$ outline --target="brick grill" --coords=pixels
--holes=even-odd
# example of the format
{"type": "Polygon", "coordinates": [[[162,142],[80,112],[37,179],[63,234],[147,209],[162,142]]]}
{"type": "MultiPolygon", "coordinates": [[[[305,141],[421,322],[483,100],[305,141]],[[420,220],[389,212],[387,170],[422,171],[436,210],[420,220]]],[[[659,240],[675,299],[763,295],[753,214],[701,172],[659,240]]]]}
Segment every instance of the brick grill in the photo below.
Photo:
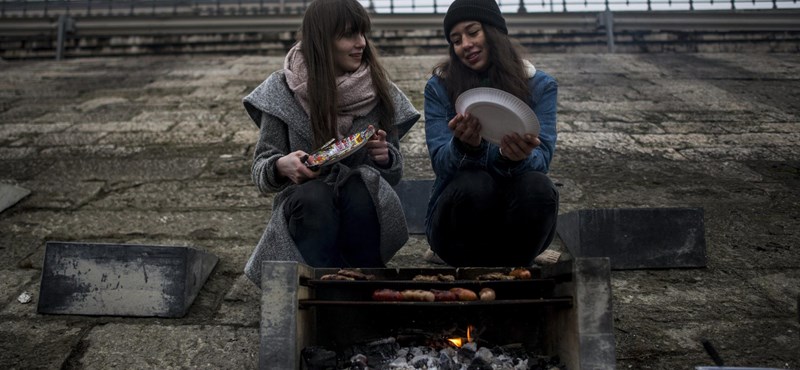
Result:
{"type": "Polygon", "coordinates": [[[262,288],[259,368],[300,369],[302,348],[314,345],[339,350],[360,342],[396,336],[405,332],[443,333],[472,325],[479,329],[481,341],[493,345],[520,343],[530,352],[549,356],[558,355],[568,369],[613,369],[615,363],[609,263],[608,258],[579,258],[540,268],[531,268],[533,280],[493,281],[478,281],[477,276],[491,272],[509,272],[503,268],[361,269],[364,273],[374,275],[376,279],[367,281],[332,281],[319,279],[322,275],[336,273],[337,269],[316,269],[296,262],[265,262],[262,267],[262,288]],[[460,287],[478,291],[483,287],[490,287],[496,291],[498,300],[487,302],[380,302],[372,300],[371,295],[377,289],[445,289],[460,287]],[[449,274],[456,276],[456,282],[415,282],[410,279],[419,274],[429,275],[449,274]]]}

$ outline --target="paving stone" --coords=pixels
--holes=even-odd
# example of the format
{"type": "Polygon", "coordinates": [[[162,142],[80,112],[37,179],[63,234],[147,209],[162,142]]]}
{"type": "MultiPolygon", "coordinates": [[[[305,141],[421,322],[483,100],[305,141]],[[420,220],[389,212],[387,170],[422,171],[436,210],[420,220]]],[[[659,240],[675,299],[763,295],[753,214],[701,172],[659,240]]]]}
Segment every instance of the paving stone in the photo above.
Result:
{"type": "Polygon", "coordinates": [[[764,275],[756,273],[747,280],[758,287],[762,295],[766,297],[772,303],[771,305],[775,310],[782,311],[789,313],[796,313],[799,308],[797,305],[797,297],[800,297],[800,273],[796,270],[788,270],[784,271],[776,271],[772,273],[764,275]]]}
{"type": "Polygon", "coordinates": [[[82,123],[76,124],[69,128],[70,131],[93,132],[132,132],[130,131],[162,132],[167,130],[171,127],[162,121],[137,121],[113,121],[98,123],[82,123]]]}
{"type": "MultiPolygon", "coordinates": [[[[29,269],[25,270],[19,269],[2,269],[0,272],[0,310],[9,305],[22,305],[17,299],[19,295],[26,291],[26,287],[40,275],[39,271],[29,269]]],[[[36,305],[36,300],[24,304],[32,305],[36,305]]],[[[27,292],[35,296],[39,292],[31,291],[27,292]]]]}
{"type": "Polygon", "coordinates": [[[190,178],[200,173],[207,162],[204,158],[178,158],[140,159],[96,158],[79,161],[57,161],[49,171],[49,175],[58,178],[77,180],[91,180],[99,178],[115,181],[157,180],[182,179],[190,178]]]}
{"type": "Polygon", "coordinates": [[[702,321],[707,312],[713,312],[716,318],[723,317],[736,321],[744,319],[751,315],[758,315],[762,317],[779,317],[781,308],[776,308],[770,302],[769,296],[760,291],[753,290],[748,277],[742,276],[737,281],[726,284],[725,295],[714,294],[717,286],[728,280],[729,275],[736,272],[710,267],[705,269],[682,270],[674,269],[666,276],[659,276],[650,271],[612,271],[613,306],[618,327],[625,329],[626,323],[620,326],[619,322],[633,322],[638,320],[673,321],[702,321]],[[667,302],[681,299],[682,305],[671,305],[667,302]]]}
{"type": "Polygon", "coordinates": [[[797,361],[797,356],[793,354],[796,347],[800,342],[797,338],[797,323],[782,319],[766,318],[757,322],[753,320],[741,320],[734,326],[724,325],[727,319],[710,319],[706,321],[678,321],[657,330],[648,330],[646,325],[635,324],[616,331],[617,348],[624,352],[638,352],[641,348],[654,347],[646,358],[618,357],[617,367],[668,369],[679,357],[688,363],[709,365],[713,363],[703,348],[701,342],[704,338],[710,340],[728,366],[768,368],[791,368],[797,361]],[[659,343],[657,348],[652,343],[659,343]]]}
{"type": "Polygon", "coordinates": [[[28,181],[23,184],[33,192],[29,198],[23,206],[33,208],[61,208],[66,209],[75,208],[86,204],[100,193],[105,183],[98,181],[65,181],[54,178],[48,178],[41,181],[28,181]]]}
{"type": "Polygon", "coordinates": [[[16,268],[31,269],[29,268],[41,269],[41,260],[31,259],[44,244],[43,239],[23,232],[5,232],[0,234],[0,271],[8,270],[12,270],[16,268]]]}
{"type": "Polygon", "coordinates": [[[65,132],[58,135],[41,136],[33,141],[32,145],[38,147],[68,146],[73,147],[79,147],[85,145],[90,145],[98,142],[103,137],[108,134],[104,132],[65,132]]]}
{"type": "Polygon", "coordinates": [[[260,319],[261,292],[259,288],[248,279],[244,274],[240,274],[224,297],[221,305],[214,317],[220,324],[233,325],[238,325],[250,327],[258,327],[260,319]]]}
{"type": "Polygon", "coordinates": [[[80,340],[81,332],[89,325],[77,323],[70,323],[37,319],[27,319],[23,320],[0,320],[0,337],[5,339],[0,342],[0,361],[5,369],[30,369],[34,368],[47,369],[56,369],[61,367],[80,340]],[[14,341],[6,340],[14,337],[14,341]]]}
{"type": "Polygon", "coordinates": [[[63,131],[73,124],[61,122],[62,123],[43,123],[39,124],[23,123],[8,123],[0,124],[0,136],[7,138],[12,137],[17,137],[24,135],[50,133],[59,131],[63,131]]]}
{"type": "Polygon", "coordinates": [[[206,369],[253,369],[257,367],[258,355],[258,329],[234,326],[214,325],[182,325],[178,326],[109,324],[95,327],[82,339],[86,346],[83,354],[74,364],[86,369],[164,369],[183,368],[206,369]],[[162,338],[156,342],[152,338],[162,338]]]}
{"type": "MultiPolygon", "coordinates": [[[[41,148],[39,152],[39,157],[48,159],[70,157],[87,157],[91,158],[96,157],[124,157],[136,154],[147,150],[142,146],[137,146],[133,147],[109,144],[97,144],[93,145],[71,146],[47,147],[41,148]]],[[[102,140],[108,137],[106,134],[102,140]]]]}
{"type": "Polygon", "coordinates": [[[176,237],[193,236],[197,238],[229,238],[252,237],[261,233],[264,219],[267,215],[264,211],[253,211],[241,210],[234,213],[219,211],[197,211],[191,212],[175,211],[171,212],[155,211],[87,211],[75,211],[68,214],[51,211],[35,211],[10,216],[0,226],[0,232],[28,232],[51,239],[70,240],[89,240],[97,237],[106,238],[152,234],[176,237]]]}
{"type": "Polygon", "coordinates": [[[108,189],[101,199],[94,200],[86,207],[93,209],[140,209],[205,210],[214,209],[223,210],[233,208],[250,208],[268,210],[272,207],[271,198],[260,196],[254,185],[250,182],[248,177],[244,181],[231,178],[225,178],[213,181],[196,181],[188,183],[180,181],[168,181],[139,184],[132,184],[126,187],[120,187],[114,190],[108,189]],[[190,197],[164,197],[163,194],[177,194],[182,193],[194,194],[190,197]]]}

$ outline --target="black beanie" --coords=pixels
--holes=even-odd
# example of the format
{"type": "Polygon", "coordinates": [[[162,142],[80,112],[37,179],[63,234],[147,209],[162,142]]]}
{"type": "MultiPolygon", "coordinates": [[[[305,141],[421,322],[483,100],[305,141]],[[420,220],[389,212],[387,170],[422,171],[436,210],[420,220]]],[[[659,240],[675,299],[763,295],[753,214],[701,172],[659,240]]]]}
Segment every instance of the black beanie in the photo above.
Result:
{"type": "Polygon", "coordinates": [[[505,34],[508,34],[505,20],[495,0],[455,0],[449,7],[444,19],[444,35],[449,44],[449,33],[456,24],[463,21],[472,20],[493,26],[505,34]]]}

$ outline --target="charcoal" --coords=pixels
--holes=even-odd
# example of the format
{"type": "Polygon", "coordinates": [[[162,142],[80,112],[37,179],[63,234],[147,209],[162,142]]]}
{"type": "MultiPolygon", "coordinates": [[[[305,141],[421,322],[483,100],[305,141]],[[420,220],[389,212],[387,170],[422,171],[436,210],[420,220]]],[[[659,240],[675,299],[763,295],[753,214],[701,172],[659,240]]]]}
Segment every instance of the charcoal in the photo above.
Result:
{"type": "Polygon", "coordinates": [[[399,347],[394,338],[388,338],[372,341],[365,343],[356,344],[343,351],[344,358],[353,358],[356,356],[364,356],[366,360],[365,362],[374,366],[386,363],[397,357],[397,352],[399,347]]]}
{"type": "Polygon", "coordinates": [[[467,368],[467,370],[492,370],[492,368],[491,363],[487,363],[482,357],[475,357],[471,362],[467,368]]]}
{"type": "Polygon", "coordinates": [[[328,350],[323,347],[315,346],[311,346],[303,349],[301,355],[305,364],[305,368],[309,370],[324,370],[337,369],[338,367],[336,352],[328,350]]]}
{"type": "Polygon", "coordinates": [[[427,369],[431,359],[429,356],[425,355],[420,355],[415,357],[411,360],[409,362],[413,365],[415,369],[427,369]]]}
{"type": "Polygon", "coordinates": [[[455,362],[450,355],[448,355],[447,351],[441,351],[438,358],[439,366],[439,370],[454,370],[459,369],[455,362]]]}
{"type": "Polygon", "coordinates": [[[476,353],[476,359],[479,358],[485,362],[488,363],[492,363],[493,361],[494,356],[492,352],[492,351],[485,347],[481,347],[476,353]]]}
{"type": "Polygon", "coordinates": [[[367,357],[361,354],[357,354],[350,359],[350,364],[349,369],[352,370],[365,370],[369,369],[367,357]]]}

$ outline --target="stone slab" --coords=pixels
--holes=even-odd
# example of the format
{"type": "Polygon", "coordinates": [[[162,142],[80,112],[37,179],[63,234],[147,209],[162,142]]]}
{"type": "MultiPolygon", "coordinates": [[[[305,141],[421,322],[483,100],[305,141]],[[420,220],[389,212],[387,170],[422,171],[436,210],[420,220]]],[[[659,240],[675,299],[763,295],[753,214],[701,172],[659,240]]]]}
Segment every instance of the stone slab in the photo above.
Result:
{"type": "Polygon", "coordinates": [[[94,327],[86,335],[82,342],[85,346],[81,357],[77,358],[65,368],[82,369],[255,369],[257,360],[258,328],[223,325],[142,325],[118,323],[112,323],[94,327]]]}
{"type": "Polygon", "coordinates": [[[38,312],[52,314],[183,317],[219,259],[214,255],[188,247],[86,243],[47,242],[39,298],[38,312]]]}
{"type": "Polygon", "coordinates": [[[608,209],[590,209],[574,211],[559,215],[557,230],[558,234],[572,255],[578,257],[609,257],[612,269],[684,268],[705,267],[707,261],[703,213],[703,208],[610,208],[608,209]]]}
{"type": "Polygon", "coordinates": [[[1,212],[9,208],[18,202],[25,197],[30,194],[30,190],[20,187],[8,184],[0,184],[0,212],[1,212]]]}
{"type": "Polygon", "coordinates": [[[0,365],[1,369],[60,369],[79,341],[83,331],[88,325],[84,323],[70,323],[42,320],[38,318],[18,320],[9,320],[4,318],[0,323],[0,365]]]}

